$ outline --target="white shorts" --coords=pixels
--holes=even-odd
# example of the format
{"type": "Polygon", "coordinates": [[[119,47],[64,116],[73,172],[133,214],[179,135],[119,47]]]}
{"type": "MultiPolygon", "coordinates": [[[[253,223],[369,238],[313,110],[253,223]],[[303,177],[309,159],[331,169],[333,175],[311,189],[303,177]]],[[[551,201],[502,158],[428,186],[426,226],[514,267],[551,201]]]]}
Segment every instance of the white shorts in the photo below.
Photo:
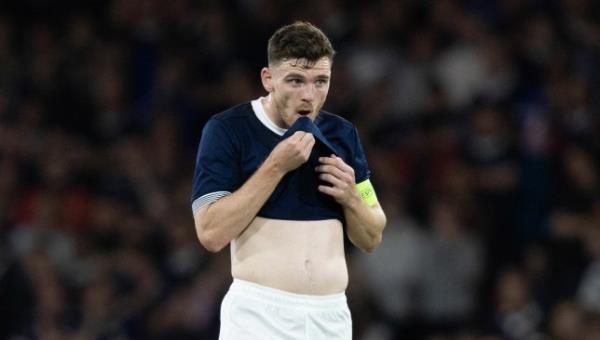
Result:
{"type": "Polygon", "coordinates": [[[328,295],[307,295],[291,293],[242,280],[235,279],[224,298],[221,307],[221,324],[219,340],[326,340],[352,340],[352,323],[350,313],[344,293],[328,295]]]}

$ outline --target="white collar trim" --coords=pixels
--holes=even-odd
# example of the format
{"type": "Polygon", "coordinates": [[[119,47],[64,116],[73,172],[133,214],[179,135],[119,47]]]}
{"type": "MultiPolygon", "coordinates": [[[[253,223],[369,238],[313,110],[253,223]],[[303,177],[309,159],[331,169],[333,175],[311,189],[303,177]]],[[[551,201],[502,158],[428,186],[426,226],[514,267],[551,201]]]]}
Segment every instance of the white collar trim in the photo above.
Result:
{"type": "Polygon", "coordinates": [[[251,101],[252,108],[256,116],[263,125],[278,135],[283,136],[287,130],[276,125],[267,115],[261,102],[262,97],[258,98],[258,99],[251,101]]]}

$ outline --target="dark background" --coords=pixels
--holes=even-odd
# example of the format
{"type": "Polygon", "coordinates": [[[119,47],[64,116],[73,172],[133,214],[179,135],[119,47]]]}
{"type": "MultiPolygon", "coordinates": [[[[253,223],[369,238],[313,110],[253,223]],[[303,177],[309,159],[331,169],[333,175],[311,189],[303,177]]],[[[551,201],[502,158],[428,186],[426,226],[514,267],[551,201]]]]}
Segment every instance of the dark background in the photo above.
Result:
{"type": "Polygon", "coordinates": [[[0,2],[0,339],[216,339],[219,303],[230,282],[228,251],[209,255],[196,240],[190,204],[191,178],[202,126],[210,116],[233,105],[263,96],[258,73],[266,61],[266,41],[276,28],[297,19],[308,20],[325,30],[338,52],[334,65],[331,91],[325,107],[357,124],[373,174],[373,181],[389,220],[381,247],[370,255],[347,247],[351,283],[347,291],[357,339],[376,340],[396,339],[465,340],[518,339],[600,339],[600,126],[598,93],[600,82],[600,4],[592,0],[352,1],[327,0],[295,1],[90,0],[86,1],[12,0],[0,2]]]}

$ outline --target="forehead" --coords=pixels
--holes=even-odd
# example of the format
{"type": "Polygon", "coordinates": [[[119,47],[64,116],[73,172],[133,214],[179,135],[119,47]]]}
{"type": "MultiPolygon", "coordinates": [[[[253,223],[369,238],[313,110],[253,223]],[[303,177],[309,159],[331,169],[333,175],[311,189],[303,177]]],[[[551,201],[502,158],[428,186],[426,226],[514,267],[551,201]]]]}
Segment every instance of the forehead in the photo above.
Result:
{"type": "Polygon", "coordinates": [[[327,57],[323,57],[315,62],[311,63],[304,59],[286,59],[282,60],[279,64],[274,67],[276,70],[284,74],[293,73],[298,73],[310,75],[329,75],[331,72],[331,60],[327,57]]]}

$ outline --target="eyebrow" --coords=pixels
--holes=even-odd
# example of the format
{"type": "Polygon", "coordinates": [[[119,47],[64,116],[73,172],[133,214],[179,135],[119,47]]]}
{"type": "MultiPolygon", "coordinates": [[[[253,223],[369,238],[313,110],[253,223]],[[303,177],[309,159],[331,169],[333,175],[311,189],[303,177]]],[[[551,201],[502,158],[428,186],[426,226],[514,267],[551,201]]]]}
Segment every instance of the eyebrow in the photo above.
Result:
{"type": "MultiPolygon", "coordinates": [[[[285,78],[295,77],[306,78],[305,75],[298,73],[293,72],[285,76],[285,78]]],[[[326,80],[330,79],[330,76],[326,75],[319,75],[315,77],[318,79],[322,79],[326,80]]]]}

